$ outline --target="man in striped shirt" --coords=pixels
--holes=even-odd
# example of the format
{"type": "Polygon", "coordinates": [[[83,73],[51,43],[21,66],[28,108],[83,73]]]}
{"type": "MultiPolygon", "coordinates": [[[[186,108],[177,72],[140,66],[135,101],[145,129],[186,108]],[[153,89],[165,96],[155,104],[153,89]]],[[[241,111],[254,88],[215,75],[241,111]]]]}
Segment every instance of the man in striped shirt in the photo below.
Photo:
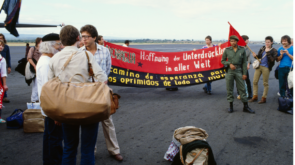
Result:
{"type": "MultiPolygon", "coordinates": [[[[108,77],[109,73],[110,75],[111,63],[111,56],[109,50],[105,47],[103,45],[103,36],[99,36],[97,31],[95,27],[91,25],[85,25],[85,26],[81,28],[80,32],[82,36],[82,40],[80,41],[84,43],[84,46],[80,48],[80,50],[89,51],[94,55],[96,61],[108,77]]],[[[101,122],[102,124],[104,134],[108,150],[112,157],[118,161],[122,161],[124,159],[123,158],[120,154],[120,150],[117,139],[116,135],[115,128],[112,118],[112,116],[110,116],[110,118],[101,122]]],[[[95,147],[95,153],[96,151],[97,146],[95,147]]]]}

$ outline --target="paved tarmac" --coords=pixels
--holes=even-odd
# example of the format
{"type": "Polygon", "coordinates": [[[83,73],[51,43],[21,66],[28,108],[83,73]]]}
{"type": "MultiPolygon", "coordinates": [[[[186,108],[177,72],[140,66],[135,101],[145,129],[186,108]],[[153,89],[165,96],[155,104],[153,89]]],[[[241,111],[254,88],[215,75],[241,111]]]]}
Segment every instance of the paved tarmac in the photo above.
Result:
{"type": "MultiPolygon", "coordinates": [[[[213,95],[208,95],[204,93],[202,89],[203,85],[199,85],[179,88],[179,90],[174,92],[168,91],[162,88],[152,89],[112,86],[113,90],[122,96],[120,100],[120,109],[112,116],[116,127],[117,136],[124,161],[120,163],[115,161],[109,156],[104,139],[102,127],[99,128],[98,143],[98,150],[96,156],[96,165],[168,165],[172,163],[162,159],[170,144],[174,130],[180,127],[187,126],[195,126],[205,129],[209,135],[207,140],[212,148],[217,164],[222,165],[288,165],[293,164],[293,116],[277,111],[278,103],[278,80],[274,78],[274,71],[270,72],[269,87],[269,92],[266,104],[250,103],[250,107],[256,111],[256,114],[250,114],[242,112],[243,105],[240,100],[235,100],[234,105],[235,112],[231,114],[227,113],[227,109],[229,105],[226,99],[226,94],[225,79],[217,81],[212,83],[212,89],[213,95]]],[[[42,147],[43,133],[24,133],[22,129],[15,130],[7,129],[5,124],[0,124],[0,165],[42,165],[42,147]]],[[[12,65],[12,72],[8,78],[8,85],[9,87],[8,96],[11,101],[10,103],[4,103],[5,107],[2,112],[2,117],[6,119],[16,108],[26,109],[26,102],[30,102],[31,87],[26,84],[23,76],[14,71],[18,60],[25,56],[25,47],[11,47],[12,65]]],[[[181,51],[201,48],[201,45],[181,44],[183,45],[134,45],[130,47],[159,51],[181,51]]],[[[261,98],[263,90],[262,77],[259,83],[259,99],[261,98]]],[[[249,45],[256,53],[262,45],[249,45]]],[[[254,69],[250,68],[250,79],[253,80],[254,69]]],[[[80,152],[78,152],[77,165],[80,161],[80,152]]],[[[278,48],[279,44],[274,46],[278,48]]]]}

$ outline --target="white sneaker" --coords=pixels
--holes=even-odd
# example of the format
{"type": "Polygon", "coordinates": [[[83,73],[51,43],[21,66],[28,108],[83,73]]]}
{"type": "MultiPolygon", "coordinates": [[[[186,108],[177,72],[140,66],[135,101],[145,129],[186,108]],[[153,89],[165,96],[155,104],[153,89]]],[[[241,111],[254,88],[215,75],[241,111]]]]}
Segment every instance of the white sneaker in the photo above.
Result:
{"type": "Polygon", "coordinates": [[[281,96],[279,91],[277,94],[279,97],[281,96]]]}

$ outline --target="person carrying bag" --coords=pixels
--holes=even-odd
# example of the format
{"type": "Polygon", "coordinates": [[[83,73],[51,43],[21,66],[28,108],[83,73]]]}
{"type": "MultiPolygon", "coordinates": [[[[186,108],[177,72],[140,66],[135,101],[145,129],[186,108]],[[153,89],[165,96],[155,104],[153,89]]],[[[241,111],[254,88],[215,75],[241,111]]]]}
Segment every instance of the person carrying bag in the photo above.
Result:
{"type": "Polygon", "coordinates": [[[68,24],[62,28],[59,35],[61,42],[65,47],[51,58],[49,62],[48,79],[49,80],[42,88],[40,96],[40,103],[41,107],[47,116],[62,123],[63,136],[64,142],[64,148],[62,158],[62,165],[69,165],[76,164],[76,158],[79,142],[81,142],[81,154],[80,165],[94,165],[95,163],[94,150],[97,138],[98,127],[99,121],[105,120],[109,117],[111,104],[109,88],[104,82],[107,82],[107,77],[90,52],[78,50],[77,46],[80,41],[80,34],[77,28],[68,24]]]}
{"type": "Polygon", "coordinates": [[[287,80],[289,89],[293,88],[293,60],[292,62],[292,66],[290,68],[290,72],[288,74],[287,80]]]}
{"type": "Polygon", "coordinates": [[[71,60],[76,53],[73,53],[63,66],[60,74],[56,77],[48,81],[42,88],[41,97],[40,95],[41,102],[41,106],[46,115],[56,121],[63,123],[78,125],[96,123],[108,119],[110,115],[110,109],[111,105],[109,87],[105,83],[99,82],[94,82],[92,66],[89,62],[89,54],[85,51],[87,57],[88,63],[88,68],[89,74],[93,82],[87,82],[83,75],[78,73],[71,76],[68,82],[63,82],[59,79],[59,75],[63,72],[70,63],[71,60]],[[72,83],[73,76],[81,76],[85,82],[79,83],[72,83]]]}
{"type": "Polygon", "coordinates": [[[261,75],[262,76],[263,84],[264,87],[263,92],[261,99],[258,103],[258,104],[262,104],[266,103],[269,87],[269,76],[272,69],[275,63],[275,61],[277,57],[277,50],[272,46],[273,44],[273,39],[270,35],[265,38],[265,46],[261,47],[258,53],[259,54],[252,52],[253,57],[258,59],[254,61],[253,66],[255,70],[253,78],[253,97],[248,101],[250,102],[254,102],[258,101],[258,83],[260,79],[261,75]]]}

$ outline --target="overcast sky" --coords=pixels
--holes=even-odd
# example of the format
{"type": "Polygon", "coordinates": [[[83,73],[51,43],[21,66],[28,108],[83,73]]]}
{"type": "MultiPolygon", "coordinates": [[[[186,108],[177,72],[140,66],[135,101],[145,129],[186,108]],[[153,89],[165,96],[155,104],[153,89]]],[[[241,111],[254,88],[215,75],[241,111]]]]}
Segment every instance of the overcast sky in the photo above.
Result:
{"type": "MultiPolygon", "coordinates": [[[[79,29],[86,24],[91,24],[95,26],[100,34],[105,36],[120,37],[128,39],[140,38],[161,39],[192,39],[203,40],[207,35],[211,35],[214,40],[227,39],[229,30],[228,20],[232,24],[241,35],[245,34],[249,36],[250,40],[263,40],[268,35],[272,35],[277,42],[283,34],[293,36],[293,0],[247,0],[243,1],[231,0],[165,0],[68,0],[65,4],[65,0],[37,1],[23,0],[21,8],[19,22],[24,23],[53,24],[60,24],[63,22],[67,25],[73,25],[79,29]]],[[[19,28],[18,30],[20,34],[46,34],[52,32],[59,33],[60,28],[27,28],[23,29],[19,28]]],[[[5,13],[1,11],[0,20],[4,21],[6,17],[5,13]]],[[[0,32],[7,33],[5,29],[1,27],[0,32]]],[[[3,0],[0,0],[1,5],[3,0]]]]}

